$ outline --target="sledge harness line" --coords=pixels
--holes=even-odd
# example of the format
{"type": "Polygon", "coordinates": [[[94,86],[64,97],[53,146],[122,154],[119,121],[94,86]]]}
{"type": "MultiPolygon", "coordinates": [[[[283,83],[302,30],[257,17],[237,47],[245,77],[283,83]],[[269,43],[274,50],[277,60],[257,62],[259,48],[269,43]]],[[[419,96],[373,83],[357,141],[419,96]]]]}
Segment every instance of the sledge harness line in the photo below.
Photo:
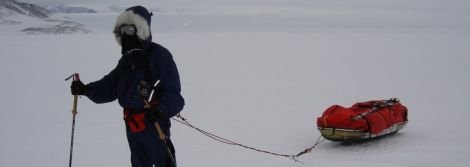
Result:
{"type": "Polygon", "coordinates": [[[204,135],[214,140],[228,145],[232,145],[241,147],[246,149],[271,155],[276,156],[289,158],[295,161],[296,162],[303,163],[297,159],[299,158],[299,157],[307,153],[309,153],[317,146],[325,140],[322,136],[319,136],[315,143],[311,147],[307,148],[300,152],[296,154],[287,154],[277,153],[245,145],[219,136],[202,129],[199,128],[188,122],[188,120],[179,114],[176,117],[180,119],[172,118],[172,119],[199,132],[204,135]]]}

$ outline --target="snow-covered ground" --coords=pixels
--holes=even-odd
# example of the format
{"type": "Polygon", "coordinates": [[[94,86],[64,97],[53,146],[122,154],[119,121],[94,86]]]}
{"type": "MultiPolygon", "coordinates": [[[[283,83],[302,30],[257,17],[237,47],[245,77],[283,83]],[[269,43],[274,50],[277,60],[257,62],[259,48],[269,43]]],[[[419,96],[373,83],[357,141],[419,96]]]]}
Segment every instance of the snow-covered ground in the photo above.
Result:
{"type": "MultiPolygon", "coordinates": [[[[250,4],[194,5],[186,7],[150,6],[162,10],[155,13],[152,24],[154,41],[166,46],[173,54],[180,71],[184,96],[187,103],[182,115],[202,128],[242,143],[276,152],[294,154],[311,145],[320,134],[316,129],[315,119],[329,106],[334,104],[349,105],[359,101],[397,97],[409,108],[409,125],[394,136],[370,142],[348,145],[327,141],[318,146],[313,152],[300,158],[303,164],[214,142],[192,130],[175,122],[172,128],[172,138],[176,146],[178,166],[223,166],[228,167],[251,166],[350,166],[354,167],[399,166],[415,166],[439,167],[449,165],[461,167],[469,166],[470,140],[467,122],[470,118],[470,20],[470,3],[463,1],[414,0],[410,1],[372,1],[362,0],[355,3],[339,1],[296,1],[292,3],[277,0],[272,4],[265,0],[250,4]]],[[[69,92],[69,82],[64,81],[65,77],[77,71],[85,83],[99,79],[113,68],[120,56],[120,50],[111,32],[117,13],[75,14],[61,15],[84,24],[93,33],[69,35],[27,35],[19,31],[20,26],[41,24],[31,20],[22,20],[22,25],[0,25],[0,105],[3,109],[0,113],[0,167],[48,166],[53,167],[66,166],[68,162],[72,117],[71,113],[72,97],[69,92]]],[[[130,166],[130,158],[120,106],[115,102],[98,106],[84,97],[79,100],[73,166],[104,166],[123,167],[130,166]]]]}

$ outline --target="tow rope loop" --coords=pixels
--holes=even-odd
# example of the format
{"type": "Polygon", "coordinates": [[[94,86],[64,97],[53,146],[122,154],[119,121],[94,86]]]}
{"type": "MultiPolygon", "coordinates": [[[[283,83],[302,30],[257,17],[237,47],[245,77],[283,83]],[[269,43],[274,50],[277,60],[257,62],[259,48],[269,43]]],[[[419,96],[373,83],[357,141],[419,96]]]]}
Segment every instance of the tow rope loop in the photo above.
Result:
{"type": "Polygon", "coordinates": [[[232,145],[241,147],[246,149],[255,151],[275,156],[290,158],[296,162],[303,163],[297,159],[299,158],[299,157],[307,153],[310,153],[314,148],[325,140],[322,136],[319,136],[314,145],[308,148],[307,148],[300,152],[296,154],[287,154],[277,153],[253,147],[238,143],[233,141],[216,135],[207,131],[201,129],[188,122],[188,120],[180,115],[179,113],[176,117],[180,119],[172,118],[172,119],[199,132],[204,135],[214,140],[228,145],[232,145]]]}

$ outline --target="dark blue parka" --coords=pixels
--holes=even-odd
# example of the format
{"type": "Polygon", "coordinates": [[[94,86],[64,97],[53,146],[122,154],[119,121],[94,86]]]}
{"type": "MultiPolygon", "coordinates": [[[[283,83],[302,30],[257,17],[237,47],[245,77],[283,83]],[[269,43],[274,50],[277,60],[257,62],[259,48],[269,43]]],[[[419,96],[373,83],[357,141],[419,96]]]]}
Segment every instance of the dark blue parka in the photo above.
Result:
{"type": "Polygon", "coordinates": [[[168,50],[160,45],[151,42],[148,55],[126,55],[130,57],[123,56],[119,61],[117,66],[107,75],[100,80],[91,83],[87,85],[89,89],[87,95],[87,97],[96,103],[104,103],[113,101],[118,99],[120,105],[124,108],[129,108],[135,110],[139,110],[144,108],[144,101],[140,96],[137,88],[139,83],[145,80],[144,76],[146,72],[152,76],[150,81],[152,85],[158,80],[160,80],[160,86],[163,90],[160,99],[160,109],[168,117],[172,117],[182,110],[184,103],[184,101],[180,94],[181,89],[178,71],[171,54],[168,50]],[[148,69],[144,67],[141,68],[134,66],[133,61],[140,61],[129,56],[149,56],[149,62],[148,69]]]}
{"type": "MultiPolygon", "coordinates": [[[[128,108],[134,110],[142,110],[144,107],[144,101],[139,95],[137,85],[142,81],[150,82],[151,86],[158,80],[160,80],[161,93],[159,106],[164,116],[164,122],[170,123],[168,119],[181,111],[184,105],[184,100],[180,94],[181,90],[180,79],[177,67],[170,52],[161,45],[151,42],[150,23],[150,18],[152,14],[148,12],[145,8],[139,6],[126,10],[131,14],[118,16],[115,28],[114,34],[119,44],[121,44],[121,36],[118,30],[122,24],[132,24],[136,26],[137,31],[137,35],[144,45],[144,52],[139,54],[131,54],[129,55],[123,54],[116,67],[108,74],[99,80],[88,84],[88,88],[87,97],[96,103],[104,103],[113,101],[118,99],[120,105],[124,108],[128,108]]],[[[168,131],[169,125],[164,130],[168,131]]]]}

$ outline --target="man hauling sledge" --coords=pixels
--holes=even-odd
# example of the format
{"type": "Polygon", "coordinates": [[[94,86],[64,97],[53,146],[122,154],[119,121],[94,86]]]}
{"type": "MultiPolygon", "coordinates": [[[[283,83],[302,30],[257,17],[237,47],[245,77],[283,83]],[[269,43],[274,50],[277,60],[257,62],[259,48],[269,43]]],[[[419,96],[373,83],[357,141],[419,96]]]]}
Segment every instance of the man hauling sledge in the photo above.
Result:
{"type": "Polygon", "coordinates": [[[72,82],[71,91],[73,95],[85,95],[91,100],[96,103],[106,103],[118,99],[119,104],[123,107],[127,133],[127,137],[131,153],[131,162],[133,167],[163,167],[176,166],[174,147],[170,139],[170,118],[176,115],[183,109],[184,101],[180,93],[181,89],[179,76],[177,68],[170,52],[159,44],[153,43],[150,28],[151,18],[152,14],[145,8],[141,6],[135,6],[128,9],[118,16],[113,33],[117,41],[122,46],[122,55],[116,67],[108,74],[99,80],[85,85],[79,80],[72,82]]]}

